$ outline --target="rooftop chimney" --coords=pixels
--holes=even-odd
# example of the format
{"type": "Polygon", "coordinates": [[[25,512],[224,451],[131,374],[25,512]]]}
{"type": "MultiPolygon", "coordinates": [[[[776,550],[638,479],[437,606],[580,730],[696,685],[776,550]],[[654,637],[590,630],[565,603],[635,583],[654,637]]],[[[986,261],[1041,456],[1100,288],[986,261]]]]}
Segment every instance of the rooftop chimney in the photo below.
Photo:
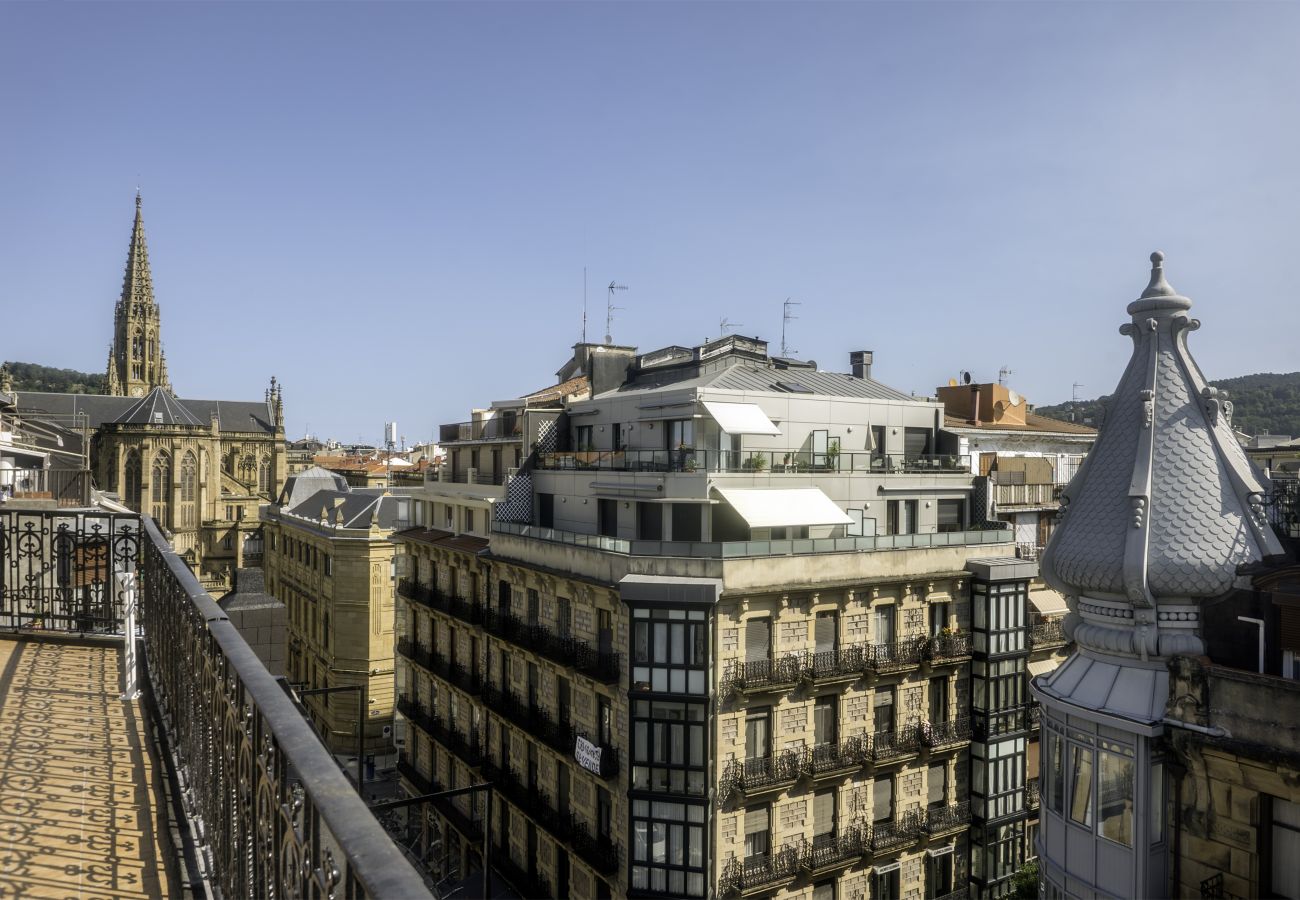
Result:
{"type": "Polygon", "coordinates": [[[866,379],[871,377],[871,370],[873,359],[873,351],[866,350],[862,351],[854,351],[850,353],[850,358],[851,372],[853,377],[861,379],[866,379]]]}

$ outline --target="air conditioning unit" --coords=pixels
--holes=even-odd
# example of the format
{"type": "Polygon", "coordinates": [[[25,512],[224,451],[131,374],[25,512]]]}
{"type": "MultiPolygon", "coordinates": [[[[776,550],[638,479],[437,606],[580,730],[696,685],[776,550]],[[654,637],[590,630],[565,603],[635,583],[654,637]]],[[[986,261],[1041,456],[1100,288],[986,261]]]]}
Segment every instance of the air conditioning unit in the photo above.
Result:
{"type": "Polygon", "coordinates": [[[393,734],[393,728],[389,725],[385,725],[382,729],[382,735],[384,739],[388,739],[392,738],[393,734]]]}

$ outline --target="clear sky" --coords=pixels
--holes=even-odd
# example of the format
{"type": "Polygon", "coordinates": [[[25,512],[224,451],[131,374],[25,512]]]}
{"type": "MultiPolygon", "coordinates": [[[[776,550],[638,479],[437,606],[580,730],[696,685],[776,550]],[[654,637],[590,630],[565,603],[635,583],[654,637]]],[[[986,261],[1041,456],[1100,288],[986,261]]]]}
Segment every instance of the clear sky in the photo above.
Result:
{"type": "Polygon", "coordinates": [[[924,394],[965,368],[987,381],[1009,365],[1012,385],[1039,405],[1111,391],[1128,356],[1123,307],[1146,285],[1149,251],[1163,248],[1170,282],[1193,299],[1204,327],[1191,342],[1209,378],[1298,369],[1295,245],[1300,231],[1300,4],[911,3],[731,4],[1,4],[0,9],[0,358],[102,371],[139,183],[170,371],[181,397],[255,399],[273,374],[283,382],[289,433],[377,441],[387,419],[413,442],[480,406],[545,386],[581,333],[583,266],[589,267],[590,337],[604,334],[604,283],[623,282],[613,338],[645,349],[717,336],[721,318],[779,346],[782,300],[801,300],[788,342],[801,357],[844,372],[851,349],[874,349],[878,378],[924,394]]]}

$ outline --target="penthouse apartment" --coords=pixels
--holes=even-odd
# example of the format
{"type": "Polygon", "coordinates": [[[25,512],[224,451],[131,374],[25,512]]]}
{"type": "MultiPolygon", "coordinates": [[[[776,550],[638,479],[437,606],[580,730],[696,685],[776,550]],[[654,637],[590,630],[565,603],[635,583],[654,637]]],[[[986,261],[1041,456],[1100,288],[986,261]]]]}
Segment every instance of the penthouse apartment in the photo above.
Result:
{"type": "Polygon", "coordinates": [[[581,344],[560,376],[586,375],[592,395],[521,423],[529,454],[504,480],[487,535],[401,533],[410,576],[399,584],[410,680],[399,683],[398,711],[415,723],[402,765],[413,792],[485,779],[497,786],[491,811],[470,800],[437,816],[438,838],[463,876],[479,865],[485,828],[495,867],[525,896],[685,896],[942,897],[964,893],[968,875],[966,753],[968,743],[969,559],[1013,554],[1012,533],[971,520],[971,469],[942,428],[943,405],[894,390],[870,378],[870,353],[853,354],[853,374],[825,373],[806,363],[770,357],[762,341],[730,336],[708,344],[637,355],[633,349],[581,344]]]}

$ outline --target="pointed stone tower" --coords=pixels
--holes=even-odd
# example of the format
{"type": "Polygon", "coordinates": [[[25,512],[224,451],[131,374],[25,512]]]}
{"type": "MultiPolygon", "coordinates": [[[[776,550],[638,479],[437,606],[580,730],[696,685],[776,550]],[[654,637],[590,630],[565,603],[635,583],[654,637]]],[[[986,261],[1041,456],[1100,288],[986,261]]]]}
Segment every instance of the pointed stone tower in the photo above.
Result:
{"type": "Polygon", "coordinates": [[[1132,319],[1120,329],[1133,343],[1132,357],[1114,392],[1095,446],[1062,497],[1059,521],[1041,562],[1043,578],[1068,599],[1066,630],[1076,649],[1057,670],[1032,680],[1032,691],[1041,704],[1042,753],[1039,852],[1042,897],[1098,898],[1167,896],[1167,858],[1173,824],[1166,821],[1164,717],[1169,695],[1169,660],[1176,655],[1194,656],[1205,653],[1202,608],[1251,585],[1241,568],[1283,552],[1261,508],[1265,486],[1249,463],[1231,428],[1232,403],[1207,381],[1188,350],[1188,335],[1201,326],[1189,313],[1191,301],[1177,294],[1164,277],[1163,255],[1156,252],[1148,287],[1126,310],[1132,319]]]}
{"type": "Polygon", "coordinates": [[[115,309],[114,340],[109,356],[105,391],[110,395],[142,397],[156,386],[171,391],[161,347],[159,307],[155,302],[142,216],[141,195],[137,191],[135,215],[121,295],[115,309]]]}

